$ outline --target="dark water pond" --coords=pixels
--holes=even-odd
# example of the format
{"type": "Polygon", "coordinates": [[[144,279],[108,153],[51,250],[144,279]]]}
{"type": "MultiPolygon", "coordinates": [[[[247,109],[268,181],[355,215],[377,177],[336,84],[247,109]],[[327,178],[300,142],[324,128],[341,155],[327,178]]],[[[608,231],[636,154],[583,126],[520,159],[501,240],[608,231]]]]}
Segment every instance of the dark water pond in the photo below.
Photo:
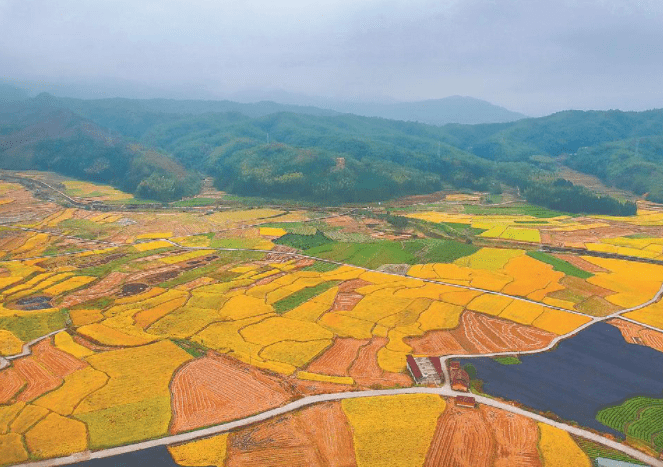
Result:
{"type": "Polygon", "coordinates": [[[573,420],[584,426],[623,437],[620,433],[598,422],[595,418],[598,411],[604,407],[616,405],[633,396],[663,397],[663,353],[648,347],[627,343],[617,328],[605,323],[597,323],[570,339],[561,342],[555,350],[535,355],[521,356],[521,365],[503,365],[490,358],[463,359],[463,363],[471,363],[477,370],[477,378],[484,380],[484,391],[488,394],[515,401],[540,411],[550,411],[567,420],[573,420]]]}

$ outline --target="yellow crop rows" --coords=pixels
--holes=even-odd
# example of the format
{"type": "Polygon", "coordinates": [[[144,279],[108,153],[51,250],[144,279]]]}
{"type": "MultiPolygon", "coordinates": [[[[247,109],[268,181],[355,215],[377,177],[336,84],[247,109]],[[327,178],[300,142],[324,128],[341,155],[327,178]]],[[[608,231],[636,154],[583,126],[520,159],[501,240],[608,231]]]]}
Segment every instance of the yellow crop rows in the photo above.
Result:
{"type": "Polygon", "coordinates": [[[539,447],[545,467],[591,467],[592,463],[585,453],[578,446],[567,432],[543,423],[538,423],[539,430],[541,435],[539,443],[539,447]]]}
{"type": "Polygon", "coordinates": [[[9,331],[0,329],[0,356],[7,356],[17,354],[21,352],[23,343],[22,341],[9,331]]]}
{"type": "Polygon", "coordinates": [[[188,443],[175,446],[169,446],[168,449],[175,462],[181,466],[190,467],[208,466],[223,467],[226,456],[228,433],[219,435],[194,441],[188,443]]]}
{"type": "Polygon", "coordinates": [[[2,457],[0,457],[0,465],[9,465],[28,460],[28,455],[23,444],[22,438],[20,434],[12,433],[8,434],[0,434],[0,453],[2,453],[2,457]]]}
{"type": "Polygon", "coordinates": [[[50,412],[45,408],[33,405],[26,405],[10,425],[10,432],[23,434],[40,420],[50,412]]]}
{"type": "Polygon", "coordinates": [[[629,312],[624,314],[625,317],[657,328],[663,330],[663,300],[635,311],[629,312]]]}
{"type": "Polygon", "coordinates": [[[108,380],[107,375],[91,367],[86,367],[64,377],[64,384],[54,391],[50,392],[33,402],[36,405],[57,413],[64,416],[69,415],[73,412],[75,408],[85,397],[104,386],[108,380]]]}
{"type": "Polygon", "coordinates": [[[357,462],[358,467],[396,467],[422,465],[436,427],[438,417],[444,411],[446,404],[440,396],[416,394],[407,395],[361,398],[342,400],[342,407],[352,428],[357,462]]]}
{"type": "Polygon", "coordinates": [[[55,413],[51,413],[25,434],[25,440],[31,454],[38,458],[47,458],[64,456],[83,451],[87,449],[87,432],[85,424],[79,421],[63,417],[55,413]]]}

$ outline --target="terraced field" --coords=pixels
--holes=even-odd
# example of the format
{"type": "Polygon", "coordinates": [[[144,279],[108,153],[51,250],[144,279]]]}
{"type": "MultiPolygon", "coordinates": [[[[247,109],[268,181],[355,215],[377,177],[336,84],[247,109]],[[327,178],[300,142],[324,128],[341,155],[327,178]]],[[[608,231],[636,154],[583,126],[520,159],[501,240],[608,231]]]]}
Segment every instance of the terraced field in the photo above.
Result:
{"type": "MultiPolygon", "coordinates": [[[[405,228],[397,228],[372,212],[331,207],[325,212],[283,207],[252,209],[236,205],[207,211],[116,209],[100,212],[39,201],[18,184],[0,183],[0,250],[0,358],[0,391],[0,465],[61,456],[185,433],[274,409],[308,396],[416,386],[406,366],[406,356],[474,355],[540,350],[598,317],[609,316],[652,299],[663,282],[663,266],[614,259],[541,253],[530,246],[560,232],[594,232],[598,244],[656,253],[656,237],[632,238],[633,231],[653,232],[663,221],[646,210],[636,219],[578,218],[538,212],[499,214],[468,207],[463,213],[413,212],[405,228]],[[616,224],[626,232],[615,236],[616,224]]],[[[556,445],[571,446],[568,439],[542,432],[533,421],[486,407],[464,408],[435,394],[345,400],[315,405],[257,425],[154,454],[181,465],[374,465],[377,452],[387,452],[394,465],[547,465],[556,445]]],[[[606,326],[640,348],[661,353],[659,303],[623,314],[631,321],[611,319],[606,326]]],[[[110,188],[65,179],[66,193],[80,198],[119,203],[130,200],[110,188]]],[[[607,426],[658,447],[658,431],[640,419],[607,426]]],[[[492,374],[485,377],[484,391],[496,389],[492,374]]],[[[477,199],[449,198],[458,207],[477,199]]],[[[492,360],[484,366],[475,365],[481,376],[492,363],[507,368],[492,360]]],[[[600,427],[593,411],[586,425],[600,427]]],[[[568,419],[582,412],[570,404],[568,419]]],[[[660,415],[654,410],[644,418],[651,421],[660,415]]],[[[513,367],[526,368],[527,357],[513,367]]],[[[568,378],[572,386],[580,376],[568,378]]]]}

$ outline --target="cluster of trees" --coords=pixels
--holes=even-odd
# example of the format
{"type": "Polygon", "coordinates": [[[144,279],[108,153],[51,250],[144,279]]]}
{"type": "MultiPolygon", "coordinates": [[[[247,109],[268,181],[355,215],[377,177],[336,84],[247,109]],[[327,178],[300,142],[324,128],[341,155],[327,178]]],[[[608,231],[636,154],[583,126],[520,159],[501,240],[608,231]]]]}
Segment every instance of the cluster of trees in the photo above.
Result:
{"type": "Polygon", "coordinates": [[[157,152],[126,144],[103,141],[80,132],[67,138],[43,140],[35,144],[30,168],[57,172],[75,178],[113,185],[142,198],[168,202],[196,194],[200,188],[199,177],[187,172],[173,160],[157,152]]]}
{"type": "Polygon", "coordinates": [[[524,196],[528,202],[563,212],[576,213],[590,213],[607,215],[626,216],[635,215],[638,207],[632,202],[621,202],[609,196],[599,196],[582,187],[576,186],[568,180],[558,179],[552,183],[530,183],[524,191],[524,196]]]}

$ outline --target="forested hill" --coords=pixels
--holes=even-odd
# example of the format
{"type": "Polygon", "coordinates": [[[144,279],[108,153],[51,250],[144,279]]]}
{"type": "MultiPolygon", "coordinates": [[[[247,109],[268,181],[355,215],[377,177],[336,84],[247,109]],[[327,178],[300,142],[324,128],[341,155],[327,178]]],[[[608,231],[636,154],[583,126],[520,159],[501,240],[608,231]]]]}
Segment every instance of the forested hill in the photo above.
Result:
{"type": "MultiPolygon", "coordinates": [[[[204,112],[211,103],[119,100],[87,101],[60,99],[45,95],[26,101],[0,104],[0,133],[5,144],[0,156],[2,167],[20,167],[15,154],[31,155],[30,166],[116,184],[129,183],[135,192],[139,186],[168,186],[167,197],[156,190],[143,190],[143,195],[165,199],[182,195],[195,186],[187,171],[213,176],[219,188],[239,194],[314,200],[323,203],[372,201],[454,187],[496,192],[504,185],[516,186],[538,204],[545,204],[547,198],[592,200],[581,188],[555,181],[556,176],[548,171],[553,165],[562,163],[660,201],[663,178],[659,168],[663,154],[658,150],[663,133],[663,110],[644,112],[562,112],[546,117],[499,124],[437,126],[352,115],[314,115],[305,113],[283,112],[248,115],[245,109],[229,112],[204,112]],[[64,122],[61,129],[11,150],[6,144],[47,125],[54,118],[64,122]],[[99,171],[104,162],[92,167],[76,160],[84,155],[90,160],[89,154],[105,154],[101,159],[111,161],[112,171],[99,171]],[[136,177],[123,176],[136,173],[132,168],[146,160],[146,153],[156,175],[152,178],[145,169],[136,177]],[[88,145],[88,152],[71,149],[88,145]],[[114,158],[128,163],[112,164],[114,158]],[[119,153],[108,153],[109,146],[119,153]]],[[[584,205],[618,211],[623,208],[597,199],[584,205]]]]}
{"type": "Polygon", "coordinates": [[[200,186],[199,177],[189,172],[179,163],[165,153],[128,140],[119,134],[109,135],[106,130],[59,105],[58,101],[51,96],[41,95],[34,99],[11,101],[0,105],[0,168],[46,170],[81,179],[110,184],[141,197],[162,201],[170,201],[195,194],[200,186]]]}

